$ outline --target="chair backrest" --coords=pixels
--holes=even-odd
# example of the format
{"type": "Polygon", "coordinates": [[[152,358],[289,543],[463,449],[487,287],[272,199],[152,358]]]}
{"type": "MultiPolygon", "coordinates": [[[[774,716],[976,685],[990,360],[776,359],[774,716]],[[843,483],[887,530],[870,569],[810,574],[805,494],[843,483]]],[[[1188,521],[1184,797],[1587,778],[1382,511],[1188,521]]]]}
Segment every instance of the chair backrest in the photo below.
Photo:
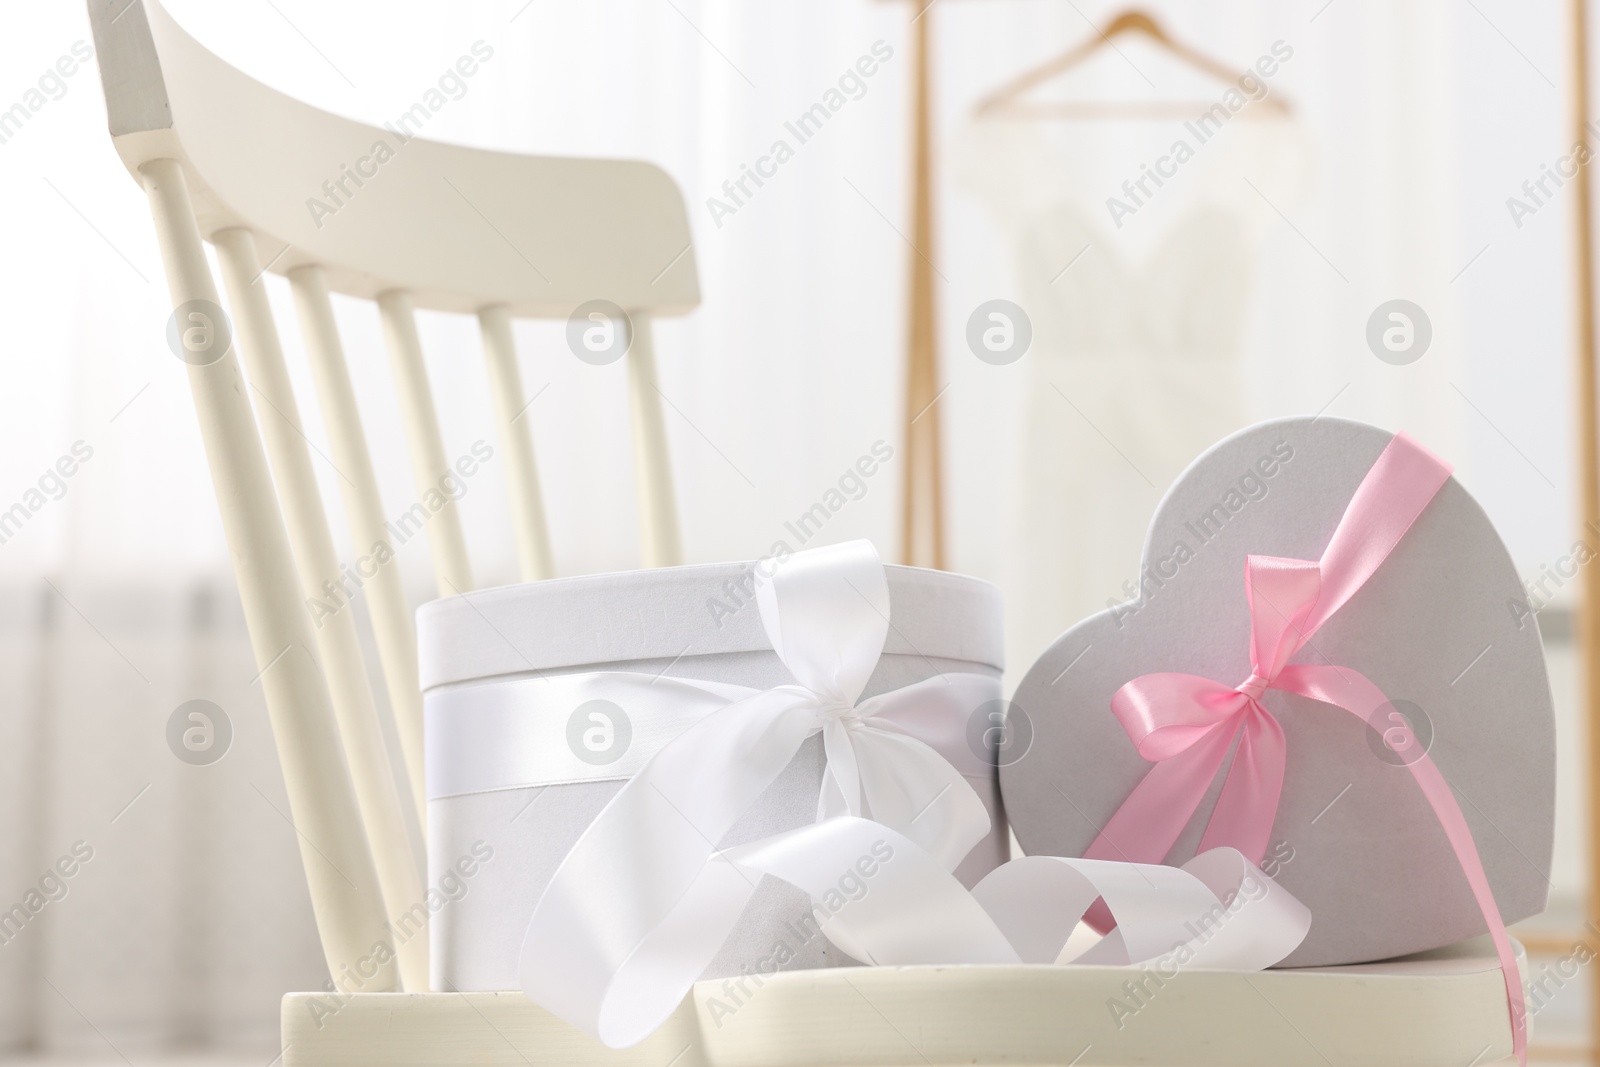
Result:
{"type": "MultiPolygon", "coordinates": [[[[440,144],[416,135],[430,114],[425,102],[381,129],[312,109],[245,76],[199,45],[153,0],[88,0],[114,145],[149,197],[175,312],[168,332],[185,363],[283,768],[322,943],[334,979],[346,992],[428,988],[426,937],[395,938],[389,927],[426,900],[348,604],[357,584],[367,598],[384,679],[420,819],[427,826],[414,627],[393,560],[396,536],[386,520],[330,301],[332,291],[376,301],[420,498],[438,500],[440,479],[450,475],[414,320],[415,307],[475,314],[479,319],[521,573],[527,581],[552,576],[549,544],[511,323],[514,317],[594,319],[626,354],[643,557],[646,566],[680,563],[677,516],[654,366],[651,317],[686,313],[700,301],[695,261],[683,198],[671,178],[650,163],[522,156],[440,144]],[[358,562],[342,569],[337,558],[262,275],[269,271],[289,277],[358,562]],[[215,245],[232,314],[223,312],[201,241],[215,245]]],[[[467,594],[473,585],[458,513],[446,498],[438,511],[414,520],[425,532],[441,595],[467,594]]]]}

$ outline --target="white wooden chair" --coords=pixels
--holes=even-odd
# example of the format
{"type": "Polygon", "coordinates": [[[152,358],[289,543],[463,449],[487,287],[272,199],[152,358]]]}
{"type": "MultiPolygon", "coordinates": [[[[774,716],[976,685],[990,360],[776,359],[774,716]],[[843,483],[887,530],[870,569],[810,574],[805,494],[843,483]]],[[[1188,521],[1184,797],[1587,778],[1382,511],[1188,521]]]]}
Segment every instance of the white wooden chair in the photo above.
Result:
{"type": "MultiPolygon", "coordinates": [[[[648,163],[527,157],[443,145],[323,114],[249,79],[201,47],[153,0],[88,0],[115,148],[150,199],[194,400],[285,776],[322,946],[340,986],[360,967],[359,993],[334,1000],[323,991],[289,994],[282,1003],[285,1065],[488,1063],[728,1064],[903,1063],[1484,1064],[1510,1051],[1502,988],[1492,952],[1477,943],[1410,961],[1310,972],[1186,973],[1164,980],[1120,1027],[1106,1007],[1136,973],[1114,968],[965,967],[799,972],[773,977],[734,1017],[712,1022],[699,995],[643,1046],[611,1053],[515,994],[429,992],[425,937],[404,940],[392,961],[374,959],[373,946],[392,940],[385,922],[425,897],[349,610],[312,622],[301,596],[317,598],[340,571],[262,277],[269,269],[290,279],[354,543],[385,541],[384,514],[329,298],[332,291],[377,301],[419,491],[434,485],[448,469],[412,313],[415,307],[474,314],[480,321],[523,578],[549,577],[550,553],[511,327],[512,316],[564,318],[591,299],[612,301],[631,319],[628,383],[644,563],[679,563],[677,520],[651,349],[651,317],[688,312],[700,299],[683,198],[670,178],[648,163]],[[214,243],[233,315],[223,313],[201,240],[214,243]],[[326,196],[325,181],[340,189],[333,216],[314,216],[305,201],[326,196]],[[380,140],[391,157],[373,161],[380,140]]],[[[414,633],[395,567],[381,567],[364,583],[412,794],[422,804],[421,720],[414,633]]],[[[474,587],[457,512],[448,505],[425,525],[441,596],[474,587]]]]}
{"type": "MultiPolygon", "coordinates": [[[[332,971],[369,953],[385,922],[424,898],[349,610],[323,617],[314,632],[301,596],[319,599],[340,571],[262,277],[267,268],[289,276],[354,543],[365,548],[390,538],[328,294],[335,291],[377,301],[420,496],[451,470],[444,453],[413,317],[414,306],[475,314],[480,320],[522,574],[529,581],[551,576],[551,558],[511,326],[511,316],[566,318],[578,305],[601,298],[628,310],[632,333],[628,359],[644,560],[652,566],[679,562],[677,523],[651,345],[651,315],[684,313],[699,303],[695,264],[683,201],[670,177],[645,163],[522,157],[448,146],[350,121],[304,106],[242,75],[197,44],[153,1],[89,0],[113,143],[150,198],[203,436],[288,785],[319,928],[332,971]],[[241,373],[201,241],[215,244],[248,377],[241,373]],[[307,207],[312,197],[337,206],[331,218],[307,207]]],[[[421,716],[413,626],[396,567],[379,566],[364,584],[413,797],[422,802],[421,716]]],[[[425,527],[441,596],[473,587],[458,515],[448,504],[425,527]]],[[[425,938],[401,945],[398,977],[409,990],[427,988],[425,938]]],[[[387,970],[375,989],[399,987],[387,970]]]]}

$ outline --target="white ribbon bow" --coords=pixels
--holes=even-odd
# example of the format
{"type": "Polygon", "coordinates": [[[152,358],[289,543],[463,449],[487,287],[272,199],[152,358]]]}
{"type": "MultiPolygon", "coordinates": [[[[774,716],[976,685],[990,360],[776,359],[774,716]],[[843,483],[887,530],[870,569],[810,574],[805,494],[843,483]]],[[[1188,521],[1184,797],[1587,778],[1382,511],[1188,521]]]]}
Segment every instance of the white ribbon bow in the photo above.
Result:
{"type": "Polygon", "coordinates": [[[796,683],[755,692],[701,718],[655,754],[597,816],[559,867],[529,919],[519,969],[525,993],[549,1010],[616,1047],[636,1043],[668,1016],[724,943],[754,889],[753,879],[718,857],[717,844],[789,764],[806,738],[821,733],[827,762],[817,817],[869,815],[925,850],[948,872],[990,831],[988,811],[961,773],[929,745],[903,731],[897,720],[923,720],[940,711],[957,731],[996,688],[993,677],[951,673],[865,700],[860,699],[882,653],[889,627],[889,593],[883,567],[869,541],[858,541],[792,555],[755,592],[766,634],[796,683]]]}
{"type": "MultiPolygon", "coordinates": [[[[1229,934],[1201,938],[1206,966],[1263,967],[1285,957],[1303,938],[1310,921],[1302,905],[1238,855],[1196,857],[1199,875],[1165,867],[1034,857],[1003,865],[969,893],[950,873],[991,827],[984,805],[956,768],[901,724],[965,731],[967,718],[995,691],[992,677],[950,673],[865,700],[860,699],[881,655],[890,622],[885,572],[869,542],[861,541],[791,555],[756,595],[767,636],[796,683],[746,694],[700,717],[646,761],[587,828],[557,870],[530,917],[518,962],[523,989],[532,1000],[615,1049],[636,1044],[670,1015],[731,934],[763,873],[808,890],[825,935],[851,957],[871,964],[1056,962],[1080,914],[1101,897],[1122,923],[1081,962],[1140,962],[1177,949],[1224,916],[1229,934]],[[827,761],[816,824],[721,851],[716,845],[787,766],[807,738],[821,733],[827,761]],[[1237,915],[1225,895],[1250,905],[1237,915]]],[[[678,695],[702,701],[731,687],[680,680],[649,695],[642,675],[595,674],[583,684],[660,703],[678,695]]]]}

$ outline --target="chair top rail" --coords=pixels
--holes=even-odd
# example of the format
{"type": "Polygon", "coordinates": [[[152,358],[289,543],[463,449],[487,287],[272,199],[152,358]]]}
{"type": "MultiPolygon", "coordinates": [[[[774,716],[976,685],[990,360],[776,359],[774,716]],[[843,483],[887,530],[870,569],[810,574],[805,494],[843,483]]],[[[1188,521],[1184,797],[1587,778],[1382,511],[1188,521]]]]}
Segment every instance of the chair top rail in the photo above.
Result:
{"type": "Polygon", "coordinates": [[[700,303],[696,264],[684,201],[676,183],[659,166],[639,161],[531,156],[444,144],[415,135],[428,104],[422,103],[384,127],[374,127],[319,110],[270,88],[222,61],[183,30],[155,0],[88,0],[114,144],[132,174],[151,159],[175,158],[185,165],[202,234],[243,226],[254,232],[271,272],[283,274],[310,263],[322,266],[333,291],[369,299],[389,290],[407,290],[418,307],[464,313],[501,304],[517,317],[564,318],[580,305],[598,299],[658,315],[684,314],[700,303]]]}

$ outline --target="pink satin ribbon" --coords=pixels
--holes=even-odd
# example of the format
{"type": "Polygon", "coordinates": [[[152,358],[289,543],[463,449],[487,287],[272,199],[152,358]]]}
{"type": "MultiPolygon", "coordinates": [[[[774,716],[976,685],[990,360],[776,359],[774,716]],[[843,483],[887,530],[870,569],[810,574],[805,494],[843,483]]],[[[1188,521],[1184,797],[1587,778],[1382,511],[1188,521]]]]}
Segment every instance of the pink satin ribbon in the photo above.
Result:
{"type": "MultiPolygon", "coordinates": [[[[1379,567],[1450,476],[1451,468],[1403,433],[1394,437],[1361,482],[1319,562],[1249,555],[1244,573],[1251,622],[1250,677],[1233,687],[1195,675],[1156,672],[1132,680],[1114,694],[1111,707],[1143,758],[1155,764],[1107,823],[1084,857],[1161,864],[1210,788],[1236,735],[1239,745],[1197,852],[1228,845],[1259,865],[1266,852],[1284,781],[1287,742],[1280,723],[1259,701],[1271,688],[1330,704],[1354,714],[1387,739],[1396,732],[1380,716],[1389,703],[1377,686],[1350,667],[1288,663],[1379,567]]],[[[1514,952],[1466,820],[1442,774],[1407,729],[1393,751],[1408,766],[1445,833],[1488,926],[1505,977],[1516,1059],[1526,1066],[1526,1011],[1514,952]]],[[[1109,926],[1109,913],[1098,907],[1088,920],[1102,928],[1109,926]]]]}

